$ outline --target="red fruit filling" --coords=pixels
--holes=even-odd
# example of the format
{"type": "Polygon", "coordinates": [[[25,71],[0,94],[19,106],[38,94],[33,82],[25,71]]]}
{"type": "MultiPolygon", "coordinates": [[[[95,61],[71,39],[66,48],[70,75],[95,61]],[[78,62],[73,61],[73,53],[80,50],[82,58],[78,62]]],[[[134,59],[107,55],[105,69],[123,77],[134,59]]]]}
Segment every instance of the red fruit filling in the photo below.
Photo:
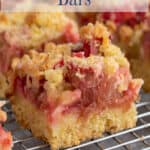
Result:
{"type": "Polygon", "coordinates": [[[54,123],[58,120],[65,110],[66,110],[71,106],[75,104],[76,104],[76,102],[80,100],[80,91],[78,90],[74,90],[66,92],[69,96],[68,99],[69,99],[67,103],[65,98],[65,102],[58,98],[59,99],[55,99],[54,100],[53,95],[50,97],[48,97],[46,91],[43,87],[46,80],[39,83],[43,83],[37,88],[33,87],[29,88],[26,87],[26,77],[23,78],[17,78],[15,82],[15,92],[22,96],[28,100],[32,103],[35,104],[36,107],[46,113],[49,120],[50,121],[53,123],[54,123]]]}
{"type": "Polygon", "coordinates": [[[74,89],[79,89],[81,90],[81,94],[80,109],[84,109],[81,112],[92,110],[96,110],[101,111],[107,108],[118,107],[124,105],[129,106],[137,97],[139,90],[140,86],[135,85],[131,78],[131,76],[128,69],[124,68],[120,68],[114,75],[110,77],[105,74],[106,73],[101,73],[97,76],[93,69],[91,68],[80,68],[71,64],[69,64],[68,69],[68,71],[66,75],[66,81],[71,84],[74,89]],[[125,76],[125,81],[128,85],[128,88],[124,91],[120,93],[116,87],[118,82],[121,78],[121,76],[125,76]],[[76,75],[77,69],[84,77],[85,78],[81,78],[77,76],[76,75]]]}
{"type": "Polygon", "coordinates": [[[83,58],[85,54],[83,53],[85,52],[80,51],[82,52],[74,52],[72,53],[72,57],[76,57],[83,58]]]}
{"type": "Polygon", "coordinates": [[[64,66],[64,60],[63,59],[61,60],[54,65],[53,69],[60,68],[64,66]]]}
{"type": "Polygon", "coordinates": [[[70,113],[78,112],[78,115],[87,115],[92,112],[96,112],[100,113],[107,108],[115,108],[122,107],[126,111],[130,106],[133,101],[137,98],[139,90],[141,85],[135,84],[130,75],[128,68],[120,68],[115,74],[110,77],[103,72],[97,74],[91,67],[87,68],[81,68],[76,66],[71,63],[68,63],[66,71],[64,77],[65,82],[71,86],[64,94],[65,99],[61,97],[57,99],[54,98],[55,96],[48,97],[48,93],[44,88],[44,84],[46,80],[39,81],[39,87],[30,87],[30,88],[26,86],[26,77],[22,78],[17,77],[15,84],[15,92],[24,97],[31,102],[35,104],[36,107],[46,113],[50,121],[53,123],[62,117],[60,116],[70,113]],[[121,92],[120,93],[117,87],[118,83],[121,80],[122,76],[125,78],[125,82],[127,85],[127,89],[121,92]],[[75,74],[79,73],[83,75],[82,79],[75,74]]]}
{"type": "MultiPolygon", "coordinates": [[[[99,53],[99,47],[101,43],[102,45],[103,39],[104,38],[99,38],[93,37],[93,39],[88,40],[84,39],[80,41],[82,42],[78,43],[82,45],[75,47],[77,48],[72,49],[72,56],[75,57],[81,57],[79,58],[85,57],[89,57],[91,55],[95,55],[99,53]]],[[[110,39],[111,41],[111,36],[110,39]]]]}
{"type": "Polygon", "coordinates": [[[92,54],[97,54],[98,52],[98,47],[95,46],[95,42],[96,41],[92,40],[89,42],[90,41],[85,41],[83,47],[83,48],[85,51],[85,57],[89,57],[91,53],[92,54]]]}
{"type": "Polygon", "coordinates": [[[100,43],[101,45],[103,41],[103,38],[97,38],[93,37],[93,39],[87,40],[82,40],[82,44],[83,44],[81,48],[80,46],[80,53],[79,52],[78,50],[78,54],[83,54],[84,54],[85,57],[89,57],[91,54],[94,55],[98,54],[99,50],[100,43]]]}

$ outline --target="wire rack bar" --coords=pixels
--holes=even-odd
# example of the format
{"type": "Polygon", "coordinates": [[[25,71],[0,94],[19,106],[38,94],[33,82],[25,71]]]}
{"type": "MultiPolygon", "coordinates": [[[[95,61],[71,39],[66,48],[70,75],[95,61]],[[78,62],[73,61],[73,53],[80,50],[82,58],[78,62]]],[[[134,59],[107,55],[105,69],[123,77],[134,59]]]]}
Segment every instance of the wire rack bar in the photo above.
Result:
{"type": "Polygon", "coordinates": [[[119,136],[132,132],[140,130],[144,128],[146,128],[150,127],[150,122],[149,124],[138,126],[140,127],[137,127],[127,130],[114,134],[106,137],[101,138],[96,140],[81,144],[77,146],[75,146],[71,148],[67,149],[68,150],[72,150],[80,148],[85,147],[89,145],[101,142],[105,140],[106,140],[119,136]]]}
{"type": "Polygon", "coordinates": [[[127,145],[138,142],[144,140],[150,139],[150,135],[148,136],[147,136],[133,140],[131,140],[127,142],[125,142],[119,145],[114,146],[110,148],[104,149],[107,150],[113,150],[117,148],[119,148],[123,146],[127,145]]]}
{"type": "Polygon", "coordinates": [[[141,114],[136,117],[139,119],[145,117],[146,117],[150,116],[150,112],[146,112],[146,113],[141,114]]]}
{"type": "Polygon", "coordinates": [[[144,150],[150,150],[150,147],[146,148],[142,149],[144,150]]]}
{"type": "MultiPolygon", "coordinates": [[[[127,150],[131,150],[128,146],[131,144],[139,142],[143,142],[144,145],[145,143],[145,148],[141,150],[150,150],[150,143],[146,140],[149,140],[150,138],[150,134],[148,135],[146,134],[141,136],[141,135],[137,133],[137,132],[145,130],[145,128],[147,132],[149,128],[150,130],[150,122],[145,120],[145,118],[150,117],[150,102],[143,102],[136,104],[136,106],[137,109],[141,109],[144,111],[141,111],[137,117],[140,123],[137,127],[123,131],[110,135],[107,134],[106,136],[91,141],[85,142],[77,146],[76,146],[69,148],[65,149],[68,150],[82,150],[82,148],[89,146],[93,144],[99,149],[106,150],[114,150],[119,148],[123,148],[127,150]],[[133,135],[134,139],[129,140],[125,141],[120,140],[119,136],[124,136],[128,134],[133,135]],[[113,145],[114,146],[107,145],[107,147],[106,147],[100,144],[103,142],[108,141],[110,140],[114,140],[117,144],[113,145]]],[[[32,135],[29,135],[29,136],[21,138],[18,138],[14,136],[14,139],[13,144],[15,145],[20,144],[24,150],[43,150],[48,148],[49,150],[49,145],[45,143],[41,144],[42,143],[39,143],[35,146],[25,147],[24,142],[30,142],[35,139],[32,135]]],[[[12,115],[8,118],[10,118],[7,122],[7,124],[11,124],[16,122],[15,119],[15,118],[11,109],[9,106],[9,101],[7,101],[5,106],[4,109],[8,114],[8,115],[12,115]]],[[[20,131],[20,128],[16,128],[11,132],[13,133],[17,131],[20,131]]],[[[4,126],[7,130],[9,130],[9,126],[8,128],[4,126]]],[[[17,149],[12,149],[15,150],[17,149]]],[[[92,150],[94,150],[93,148],[92,150]]]]}
{"type": "Polygon", "coordinates": [[[38,145],[40,146],[36,146],[32,148],[28,148],[25,150],[35,150],[48,147],[48,145],[38,145]]]}
{"type": "Polygon", "coordinates": [[[26,138],[18,140],[13,141],[13,144],[15,144],[23,142],[30,140],[31,140],[35,137],[28,137],[30,138],[26,138]]]}
{"type": "Polygon", "coordinates": [[[144,102],[136,104],[136,106],[137,108],[145,106],[150,105],[150,102],[144,102]]]}

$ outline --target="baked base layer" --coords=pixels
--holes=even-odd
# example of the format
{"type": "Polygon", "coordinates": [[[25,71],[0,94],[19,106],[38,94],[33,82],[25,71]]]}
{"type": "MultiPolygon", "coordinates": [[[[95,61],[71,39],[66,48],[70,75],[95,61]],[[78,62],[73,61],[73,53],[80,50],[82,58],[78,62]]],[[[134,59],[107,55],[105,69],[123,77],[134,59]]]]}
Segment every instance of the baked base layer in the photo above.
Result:
{"type": "Polygon", "coordinates": [[[53,125],[49,122],[45,114],[39,110],[32,104],[30,102],[19,96],[16,96],[12,98],[12,106],[15,113],[18,121],[22,126],[31,130],[34,136],[38,137],[44,140],[50,144],[52,149],[53,150],[55,150],[61,148],[71,147],[71,146],[80,144],[80,142],[90,139],[95,138],[102,136],[102,133],[106,131],[111,132],[116,132],[127,128],[131,128],[135,126],[136,124],[136,114],[137,114],[134,102],[129,109],[125,111],[125,109],[121,108],[105,110],[101,115],[95,114],[94,113],[88,116],[88,118],[80,118],[75,115],[77,114],[68,114],[64,116],[62,121],[60,123],[53,125]]]}
{"type": "Polygon", "coordinates": [[[135,59],[133,60],[131,60],[131,70],[133,74],[134,77],[138,78],[142,78],[144,81],[143,89],[147,92],[150,92],[150,68],[149,70],[150,66],[150,63],[146,63],[141,60],[135,59]]]}

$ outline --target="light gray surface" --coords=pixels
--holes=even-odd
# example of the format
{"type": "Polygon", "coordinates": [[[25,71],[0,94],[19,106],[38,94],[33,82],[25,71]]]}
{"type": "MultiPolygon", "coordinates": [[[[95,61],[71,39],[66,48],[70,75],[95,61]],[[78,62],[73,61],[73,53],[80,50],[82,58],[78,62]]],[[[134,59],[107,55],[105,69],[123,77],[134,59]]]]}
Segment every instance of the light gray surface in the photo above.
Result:
{"type": "MultiPolygon", "coordinates": [[[[136,128],[120,132],[120,133],[115,134],[111,135],[107,134],[102,138],[93,141],[82,143],[84,144],[79,145],[76,149],[83,150],[99,150],[103,149],[112,150],[110,149],[119,150],[135,150],[150,149],[150,94],[142,94],[141,102],[137,105],[138,110],[139,114],[139,119],[136,128]],[[145,139],[146,140],[141,140],[141,139],[145,139]]],[[[13,133],[14,143],[14,145],[13,150],[48,150],[50,149],[47,144],[46,144],[42,141],[33,137],[30,131],[22,129],[17,123],[16,123],[14,114],[12,113],[10,104],[9,103],[3,108],[8,114],[8,119],[4,126],[5,128],[13,133]]],[[[69,148],[70,150],[75,148],[69,148]]]]}

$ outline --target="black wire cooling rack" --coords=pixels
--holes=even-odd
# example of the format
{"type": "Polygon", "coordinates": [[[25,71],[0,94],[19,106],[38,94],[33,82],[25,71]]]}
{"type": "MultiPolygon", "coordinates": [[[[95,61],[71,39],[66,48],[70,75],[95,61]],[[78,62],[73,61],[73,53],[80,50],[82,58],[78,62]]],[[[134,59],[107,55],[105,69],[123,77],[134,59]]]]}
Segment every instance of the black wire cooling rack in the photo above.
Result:
{"type": "MultiPolygon", "coordinates": [[[[65,149],[68,150],[150,150],[150,94],[142,94],[141,98],[141,102],[136,105],[137,108],[139,113],[138,115],[138,119],[137,126],[134,128],[117,133],[113,134],[109,134],[107,133],[101,138],[99,138],[95,140],[87,141],[77,146],[71,148],[65,149]]],[[[13,150],[50,150],[50,149],[49,145],[48,145],[42,141],[34,137],[30,131],[22,129],[17,123],[15,119],[15,117],[11,109],[11,107],[9,103],[7,103],[3,109],[8,113],[8,119],[4,126],[5,129],[11,131],[13,135],[13,143],[14,145],[13,150]]]]}

